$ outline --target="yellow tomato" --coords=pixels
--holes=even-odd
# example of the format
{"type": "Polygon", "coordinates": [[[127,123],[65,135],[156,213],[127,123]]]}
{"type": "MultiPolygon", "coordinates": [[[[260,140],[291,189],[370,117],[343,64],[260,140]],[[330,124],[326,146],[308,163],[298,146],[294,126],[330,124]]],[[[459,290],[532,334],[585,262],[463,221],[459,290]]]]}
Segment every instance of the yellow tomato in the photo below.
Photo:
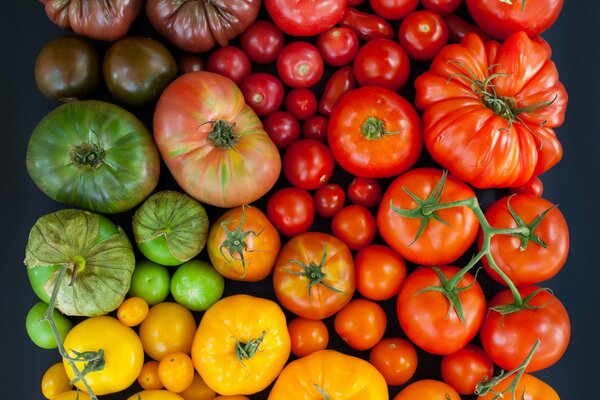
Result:
{"type": "Polygon", "coordinates": [[[124,301],[119,307],[117,311],[117,316],[120,321],[127,326],[132,327],[139,325],[146,317],[149,311],[149,306],[147,302],[143,299],[139,297],[131,297],[124,301]]]}
{"type": "MultiPolygon", "coordinates": [[[[143,366],[144,354],[141,341],[133,330],[112,317],[106,316],[100,316],[86,319],[74,327],[65,338],[64,346],[70,356],[76,356],[73,351],[84,352],[97,351],[101,349],[104,351],[104,366],[101,370],[90,372],[84,377],[96,395],[103,395],[118,392],[127,388],[136,380],[143,366]]],[[[63,359],[64,368],[71,381],[76,377],[67,359],[63,359]]],[[[76,367],[81,371],[84,367],[85,362],[75,362],[76,367]]],[[[75,384],[81,391],[85,390],[84,384],[80,381],[75,384]]]]}
{"type": "Polygon", "coordinates": [[[213,390],[206,384],[198,373],[195,373],[192,383],[187,389],[179,394],[185,400],[213,400],[216,395],[215,391],[213,390]]]}
{"type": "Polygon", "coordinates": [[[150,309],[147,316],[140,326],[139,331],[139,336],[142,342],[145,352],[153,359],[159,361],[168,354],[180,351],[189,354],[196,330],[196,323],[193,314],[186,308],[176,303],[170,302],[164,302],[155,305],[150,309]]]}
{"type": "Polygon", "coordinates": [[[182,397],[175,393],[165,390],[145,390],[132,395],[126,400],[184,400],[182,397]]]}
{"type": "Polygon", "coordinates": [[[219,393],[227,395],[249,395],[265,389],[277,376],[287,361],[290,353],[290,339],[284,314],[279,306],[273,301],[247,295],[235,295],[220,300],[206,311],[201,321],[192,346],[192,358],[196,369],[210,388],[219,393]]]}
{"type": "Polygon", "coordinates": [[[164,386],[160,380],[158,372],[158,368],[159,364],[157,361],[147,361],[144,365],[137,379],[142,389],[149,390],[158,390],[163,388],[164,386]]]}
{"type": "Polygon", "coordinates": [[[69,391],[59,394],[59,395],[52,398],[52,400],[90,400],[90,398],[86,391],[81,391],[71,390],[73,391],[69,391]]]}
{"type": "Polygon", "coordinates": [[[237,396],[218,396],[213,399],[215,400],[249,400],[249,398],[245,396],[239,395],[237,396]]]}
{"type": "Polygon", "coordinates": [[[186,354],[182,352],[176,352],[163,357],[159,364],[158,371],[160,380],[166,389],[177,393],[182,392],[190,386],[194,377],[194,366],[190,357],[186,354]]]}
{"type": "Polygon", "coordinates": [[[72,389],[72,386],[64,368],[63,363],[59,362],[47,369],[42,378],[41,387],[42,393],[45,398],[51,399],[59,394],[66,392],[72,389]]]}

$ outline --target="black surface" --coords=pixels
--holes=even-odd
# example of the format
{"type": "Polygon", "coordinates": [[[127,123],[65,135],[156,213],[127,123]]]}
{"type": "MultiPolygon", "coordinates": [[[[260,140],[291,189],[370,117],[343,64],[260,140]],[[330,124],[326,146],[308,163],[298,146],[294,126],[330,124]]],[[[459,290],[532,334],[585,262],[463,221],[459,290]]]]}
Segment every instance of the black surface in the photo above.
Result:
{"type": "MultiPolygon", "coordinates": [[[[600,12],[600,3],[593,0],[568,0],[558,21],[544,36],[551,44],[562,81],[567,88],[570,97],[566,123],[556,131],[564,147],[564,160],[543,176],[546,198],[559,204],[570,226],[571,238],[571,251],[566,265],[557,277],[546,283],[568,308],[572,324],[572,336],[569,348],[560,362],[536,375],[552,385],[564,400],[595,399],[594,390],[589,390],[598,380],[598,358],[600,354],[600,315],[597,310],[600,273],[593,251],[598,245],[599,210],[596,203],[600,193],[597,174],[600,169],[600,131],[598,124],[600,81],[598,77],[600,58],[600,36],[597,19],[600,12]]],[[[39,349],[29,339],[25,330],[25,314],[37,300],[29,285],[23,261],[28,231],[39,216],[66,207],[50,200],[34,186],[25,169],[25,150],[30,133],[41,118],[58,105],[44,98],[35,87],[33,68],[36,55],[49,39],[66,34],[47,19],[41,4],[34,0],[5,1],[0,16],[0,87],[2,91],[0,110],[1,133],[0,138],[2,189],[1,206],[3,267],[1,310],[2,363],[0,369],[1,399],[42,399],[39,385],[43,372],[53,363],[59,360],[58,352],[39,349]]],[[[422,356],[417,377],[439,377],[439,358],[422,356]]],[[[259,285],[228,285],[226,294],[242,289],[263,296],[272,296],[270,280],[259,285]]],[[[134,25],[132,33],[154,35],[142,17],[134,25]]],[[[400,331],[396,319],[390,317],[388,335],[399,335],[400,331]]],[[[151,108],[134,111],[149,125],[151,108]]],[[[331,330],[332,346],[348,350],[331,330]]],[[[164,173],[161,187],[172,187],[172,181],[164,173]]],[[[126,215],[114,219],[128,228],[126,215]]],[[[95,43],[102,56],[108,44],[95,43]]],[[[386,309],[393,312],[393,302],[386,302],[386,309]]],[[[124,395],[102,397],[106,399],[122,399],[124,395]]],[[[265,395],[256,395],[251,399],[263,399],[265,395]]],[[[109,99],[105,91],[98,96],[109,99]]]]}

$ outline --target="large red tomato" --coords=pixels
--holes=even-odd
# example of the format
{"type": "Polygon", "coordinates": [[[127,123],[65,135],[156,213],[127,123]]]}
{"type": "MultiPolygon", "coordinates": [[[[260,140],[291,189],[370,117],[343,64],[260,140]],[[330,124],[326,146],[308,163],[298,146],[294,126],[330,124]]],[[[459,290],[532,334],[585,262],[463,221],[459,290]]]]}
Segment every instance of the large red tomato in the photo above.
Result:
{"type": "Polygon", "coordinates": [[[264,0],[265,6],[272,19],[279,28],[286,33],[293,36],[314,36],[330,28],[340,21],[346,9],[348,0],[264,0]]]}
{"type": "Polygon", "coordinates": [[[434,59],[430,70],[416,79],[416,106],[424,111],[423,118],[425,143],[434,160],[460,179],[480,188],[520,186],[555,165],[562,158],[562,149],[553,129],[563,124],[567,102],[567,93],[559,80],[555,64],[550,60],[551,52],[549,47],[538,40],[531,39],[522,31],[509,37],[502,45],[494,41],[485,43],[476,35],[467,35],[462,43],[446,46],[434,59]]]}
{"type": "Polygon", "coordinates": [[[177,182],[190,195],[207,204],[229,208],[252,202],[263,196],[275,184],[281,169],[281,162],[278,150],[262,127],[260,120],[246,103],[240,90],[231,80],[217,74],[202,71],[185,74],[169,85],[159,98],[154,115],[154,136],[163,159],[177,182]]]}

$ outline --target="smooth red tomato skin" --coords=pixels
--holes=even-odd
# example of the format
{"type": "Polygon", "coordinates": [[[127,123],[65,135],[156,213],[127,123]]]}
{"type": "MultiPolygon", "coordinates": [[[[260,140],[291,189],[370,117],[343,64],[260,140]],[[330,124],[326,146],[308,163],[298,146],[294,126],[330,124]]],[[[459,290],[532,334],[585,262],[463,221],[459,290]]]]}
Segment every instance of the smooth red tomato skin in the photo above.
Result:
{"type": "Polygon", "coordinates": [[[421,3],[425,9],[430,10],[440,15],[445,16],[451,14],[459,8],[463,1],[464,0],[421,0],[421,3]]]}
{"type": "Polygon", "coordinates": [[[397,20],[401,19],[405,17],[415,10],[419,4],[419,0],[370,0],[371,5],[374,11],[381,16],[387,19],[392,20],[397,20]]]}
{"type": "MultiPolygon", "coordinates": [[[[467,345],[477,334],[486,314],[485,298],[482,289],[472,275],[467,273],[460,282],[458,288],[464,288],[472,285],[469,289],[458,292],[463,308],[465,321],[463,325],[455,311],[449,312],[450,303],[444,295],[437,291],[426,291],[418,294],[422,289],[433,286],[438,286],[442,283],[439,277],[432,267],[424,267],[416,270],[407,277],[400,289],[397,301],[397,312],[400,324],[409,339],[417,346],[430,353],[441,355],[451,354],[467,345]]],[[[443,266],[439,268],[449,281],[460,269],[450,266],[443,266]]]]}
{"type": "Polygon", "coordinates": [[[369,210],[363,206],[355,205],[350,205],[342,209],[334,215],[331,225],[331,228],[334,235],[341,240],[352,250],[359,250],[372,242],[376,233],[376,223],[375,219],[369,210]]]}
{"type": "Polygon", "coordinates": [[[241,34],[240,41],[240,45],[243,50],[253,62],[260,64],[268,64],[274,62],[284,46],[284,37],[282,32],[276,25],[269,21],[263,20],[258,20],[251,25],[241,34]]]}
{"type": "Polygon", "coordinates": [[[348,0],[348,5],[351,6],[356,6],[361,4],[366,0],[348,0]]]}
{"type": "Polygon", "coordinates": [[[315,214],[313,201],[309,193],[303,190],[295,188],[284,188],[274,193],[269,199],[267,203],[267,215],[269,219],[276,227],[282,235],[290,237],[297,235],[308,230],[312,224],[315,214]]]}
{"type": "Polygon", "coordinates": [[[320,320],[313,320],[297,317],[288,323],[288,330],[290,334],[291,342],[291,352],[297,357],[303,357],[316,351],[325,349],[327,347],[329,340],[329,333],[326,325],[320,320]]]}
{"type": "Polygon", "coordinates": [[[250,75],[241,83],[240,88],[244,96],[246,103],[255,111],[258,116],[265,116],[278,110],[283,102],[284,90],[282,83],[277,77],[268,73],[255,73],[250,75]]]}
{"type": "Polygon", "coordinates": [[[510,193],[514,194],[518,194],[531,195],[537,197],[542,197],[544,190],[543,183],[539,177],[534,177],[522,186],[518,187],[510,188],[510,193]]]}
{"type": "Polygon", "coordinates": [[[450,42],[455,43],[461,43],[464,38],[467,34],[472,33],[476,34],[485,42],[491,39],[489,37],[480,27],[469,23],[464,20],[460,17],[456,15],[452,14],[453,15],[447,15],[444,19],[448,25],[449,31],[449,38],[450,42]]]}
{"type": "Polygon", "coordinates": [[[356,79],[360,86],[378,86],[387,88],[394,91],[400,90],[406,83],[409,77],[410,71],[410,61],[406,52],[399,43],[386,39],[376,39],[366,43],[359,49],[354,62],[354,74],[356,79]]]}
{"type": "Polygon", "coordinates": [[[433,59],[448,42],[449,36],[449,29],[444,19],[439,15],[433,12],[424,10],[416,12],[409,15],[403,20],[400,26],[398,35],[399,41],[408,54],[410,58],[419,61],[427,61],[433,59]]]}
{"type": "Polygon", "coordinates": [[[348,64],[353,61],[359,47],[359,41],[358,37],[354,31],[347,27],[334,27],[320,34],[317,40],[317,46],[325,63],[334,66],[342,66],[348,64]]]}
{"type": "MultiPolygon", "coordinates": [[[[548,212],[540,224],[533,232],[546,244],[547,248],[530,241],[525,250],[520,250],[521,242],[519,238],[506,235],[495,235],[490,242],[492,256],[500,268],[511,280],[517,286],[524,286],[538,283],[552,278],[559,272],[566,262],[569,250],[569,231],[566,220],[559,209],[555,207],[548,212]]],[[[530,195],[514,195],[500,199],[494,203],[486,210],[485,214],[488,221],[494,228],[516,228],[517,224],[508,208],[508,202],[512,208],[527,224],[531,222],[544,212],[554,206],[552,203],[542,198],[530,195]]],[[[506,285],[501,277],[490,266],[488,261],[485,257],[482,261],[485,271],[496,281],[506,285]]],[[[481,249],[483,238],[480,233],[478,243],[481,249]]]]}
{"type": "Polygon", "coordinates": [[[377,15],[360,11],[352,7],[348,7],[339,25],[345,27],[352,29],[360,39],[367,41],[384,38],[391,39],[394,37],[394,31],[388,22],[383,18],[377,15]]]}
{"type": "Polygon", "coordinates": [[[356,254],[354,259],[356,276],[356,287],[360,294],[368,299],[378,301],[386,300],[397,294],[406,276],[406,267],[405,263],[400,256],[388,247],[376,244],[364,247],[356,254]]]}
{"type": "Polygon", "coordinates": [[[292,185],[298,188],[308,190],[313,190],[318,188],[325,184],[331,177],[333,173],[335,162],[330,150],[326,145],[319,141],[312,139],[302,139],[292,144],[285,153],[283,159],[283,171],[286,178],[292,185]]]}
{"type": "Polygon", "coordinates": [[[263,128],[277,147],[280,150],[288,148],[290,145],[298,140],[300,136],[300,124],[295,116],[288,112],[284,111],[277,111],[266,116],[263,120],[263,128]]]}
{"type": "Polygon", "coordinates": [[[305,138],[318,140],[323,142],[327,140],[327,129],[329,120],[325,117],[321,115],[315,115],[305,120],[302,126],[302,136],[305,138]]]}
{"type": "Polygon", "coordinates": [[[237,84],[240,84],[251,72],[251,62],[247,55],[239,48],[231,46],[219,48],[213,51],[209,57],[207,63],[207,67],[208,71],[214,72],[225,76],[232,80],[237,84]]]}
{"type": "Polygon", "coordinates": [[[327,82],[324,89],[319,102],[318,107],[320,113],[326,116],[330,116],[337,102],[342,95],[355,88],[355,81],[353,71],[351,66],[347,66],[339,69],[333,73],[327,82]]]}
{"type": "Polygon", "coordinates": [[[352,180],[347,189],[348,193],[348,197],[351,202],[369,208],[374,207],[379,204],[382,194],[381,186],[379,184],[375,179],[357,177],[352,180]]]}
{"type": "MultiPolygon", "coordinates": [[[[540,344],[526,371],[533,372],[546,368],[556,363],[563,355],[568,345],[570,338],[570,321],[566,309],[558,299],[548,291],[544,290],[537,294],[527,305],[537,307],[537,309],[527,309],[504,315],[492,310],[488,312],[481,328],[480,336],[483,347],[495,364],[507,371],[519,366],[528,355],[535,343],[536,339],[540,338],[540,344]]],[[[514,299],[508,288],[495,295],[487,305],[491,308],[499,305],[512,303],[514,299]]],[[[527,296],[540,288],[533,286],[517,288],[522,297],[527,296]]]]}
{"type": "Polygon", "coordinates": [[[384,338],[376,346],[371,349],[369,361],[384,377],[388,385],[393,386],[403,385],[411,379],[416,371],[418,363],[418,359],[416,350],[410,342],[406,340],[398,338],[384,338]]]}
{"type": "Polygon", "coordinates": [[[344,190],[339,184],[329,183],[317,189],[313,197],[316,211],[318,215],[324,218],[330,218],[332,217],[343,208],[346,196],[344,190]]]}
{"type": "Polygon", "coordinates": [[[265,0],[264,3],[269,14],[277,26],[286,33],[292,36],[313,36],[322,32],[335,25],[342,17],[347,6],[348,0],[265,0]]]}
{"type": "Polygon", "coordinates": [[[454,353],[444,356],[441,363],[441,372],[444,382],[453,387],[459,394],[468,395],[474,393],[477,383],[489,379],[493,376],[494,366],[492,361],[482,348],[474,345],[468,345],[454,353]]]}
{"type": "Polygon", "coordinates": [[[355,299],[350,302],[336,314],[334,325],[335,330],[346,343],[355,350],[366,350],[375,346],[382,338],[385,333],[387,318],[384,310],[375,302],[363,299],[355,299]]]}
{"type": "Polygon", "coordinates": [[[278,74],[284,83],[293,88],[308,88],[317,84],[323,75],[324,69],[324,65],[323,60],[317,48],[308,42],[299,41],[293,42],[285,46],[278,57],[276,66],[278,74]]]}
{"type": "Polygon", "coordinates": [[[315,95],[310,89],[292,89],[287,95],[285,100],[286,108],[287,110],[300,120],[305,120],[315,114],[317,110],[317,100],[315,95]]]}

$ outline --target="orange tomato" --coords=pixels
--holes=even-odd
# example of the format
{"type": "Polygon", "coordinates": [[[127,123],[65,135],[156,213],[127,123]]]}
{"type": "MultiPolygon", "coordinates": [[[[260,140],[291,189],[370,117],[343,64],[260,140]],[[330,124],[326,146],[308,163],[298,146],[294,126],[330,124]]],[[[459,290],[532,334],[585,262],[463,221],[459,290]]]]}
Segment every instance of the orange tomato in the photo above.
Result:
{"type": "Polygon", "coordinates": [[[418,363],[417,353],[414,347],[409,341],[398,338],[387,338],[380,341],[371,351],[369,361],[384,377],[388,385],[393,386],[402,385],[412,378],[416,370],[418,363]]]}
{"type": "Polygon", "coordinates": [[[368,299],[377,301],[386,300],[397,294],[406,276],[407,271],[405,263],[401,257],[389,247],[382,245],[370,245],[360,250],[355,256],[354,260],[356,275],[356,287],[360,294],[368,299]]]}
{"type": "Polygon", "coordinates": [[[68,391],[72,389],[72,386],[66,373],[62,362],[58,362],[47,369],[42,378],[41,385],[42,394],[45,398],[50,399],[57,395],[68,391]]]}
{"type": "Polygon", "coordinates": [[[138,382],[143,389],[148,390],[158,390],[163,388],[164,386],[160,380],[158,372],[158,368],[159,364],[157,361],[147,361],[144,365],[137,379],[138,382]]]}
{"type": "Polygon", "coordinates": [[[291,340],[291,352],[298,357],[302,357],[316,351],[325,349],[327,347],[329,340],[329,334],[326,326],[321,320],[312,320],[301,318],[295,318],[287,325],[291,340]]]}
{"type": "Polygon", "coordinates": [[[215,398],[216,394],[204,381],[198,373],[195,373],[192,383],[187,389],[178,394],[185,400],[212,400],[215,398]]]}
{"type": "Polygon", "coordinates": [[[145,319],[148,314],[149,310],[149,306],[147,302],[143,299],[139,297],[132,297],[125,300],[119,307],[117,311],[117,316],[120,321],[125,325],[129,327],[133,327],[138,325],[145,319]]]}
{"type": "MultiPolygon", "coordinates": [[[[554,389],[541,380],[530,374],[524,374],[521,378],[515,390],[516,399],[531,400],[560,400],[559,396],[554,389]]],[[[493,388],[496,392],[503,392],[513,380],[509,377],[493,388]]],[[[490,400],[494,398],[494,393],[488,393],[487,395],[479,396],[477,400],[490,400]]],[[[504,398],[510,398],[509,392],[504,398]]]]}
{"type": "Polygon", "coordinates": [[[387,318],[384,310],[376,303],[372,301],[364,299],[355,299],[349,303],[341,310],[336,314],[334,325],[336,331],[344,341],[353,348],[357,350],[364,350],[369,349],[376,345],[382,338],[385,333],[387,322],[387,318]]]}
{"type": "Polygon", "coordinates": [[[194,376],[194,366],[192,360],[186,353],[180,352],[175,352],[164,357],[160,360],[158,368],[158,375],[161,382],[167,390],[177,393],[184,391],[192,384],[194,376]]]}
{"type": "Polygon", "coordinates": [[[440,381],[432,380],[421,380],[413,383],[404,388],[393,400],[414,400],[418,399],[429,400],[459,400],[461,399],[458,393],[450,386],[440,381]]]}

